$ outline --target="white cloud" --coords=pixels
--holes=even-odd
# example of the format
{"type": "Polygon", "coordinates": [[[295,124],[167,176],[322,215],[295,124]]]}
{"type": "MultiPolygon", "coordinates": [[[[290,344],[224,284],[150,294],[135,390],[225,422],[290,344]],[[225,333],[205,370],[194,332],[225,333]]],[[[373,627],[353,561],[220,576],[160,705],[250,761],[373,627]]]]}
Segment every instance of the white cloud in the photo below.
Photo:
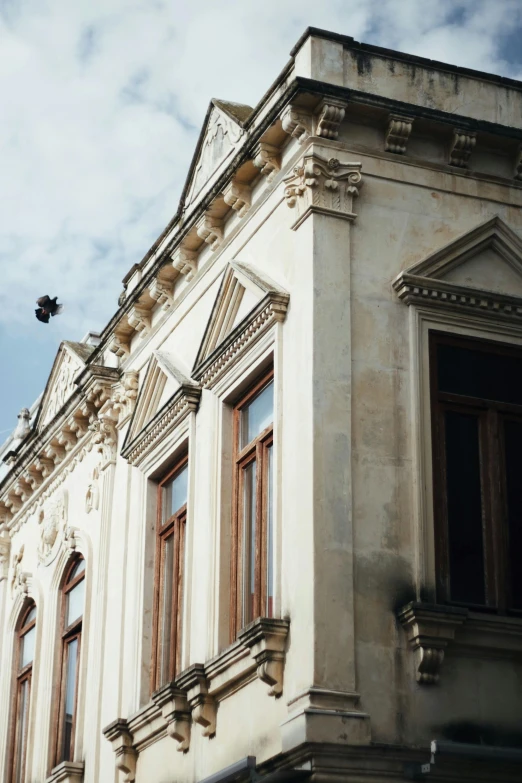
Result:
{"type": "MultiPolygon", "coordinates": [[[[122,276],[140,258],[174,213],[202,119],[211,96],[255,104],[285,64],[290,49],[308,24],[334,30],[366,41],[462,65],[516,76],[521,66],[511,66],[503,57],[500,42],[522,23],[522,5],[516,0],[425,0],[263,0],[201,0],[197,3],[170,0],[0,0],[0,89],[2,112],[0,127],[0,263],[1,267],[0,328],[11,334],[45,328],[33,318],[34,299],[43,293],[58,294],[67,306],[59,324],[53,324],[48,339],[79,338],[88,328],[101,327],[114,311],[122,276]]],[[[7,358],[16,374],[17,356],[7,358]]]]}

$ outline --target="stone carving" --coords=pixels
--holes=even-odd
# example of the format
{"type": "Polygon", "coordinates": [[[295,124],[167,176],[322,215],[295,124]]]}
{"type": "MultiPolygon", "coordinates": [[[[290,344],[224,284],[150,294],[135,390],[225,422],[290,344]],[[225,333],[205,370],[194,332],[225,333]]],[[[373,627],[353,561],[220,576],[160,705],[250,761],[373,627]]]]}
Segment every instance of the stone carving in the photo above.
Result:
{"type": "Polygon", "coordinates": [[[92,438],[92,442],[96,449],[102,456],[101,468],[115,460],[118,437],[115,421],[108,416],[104,416],[93,421],[90,427],[93,434],[92,438]]]}
{"type": "Polygon", "coordinates": [[[172,284],[171,282],[158,276],[151,283],[148,289],[149,294],[152,299],[165,310],[169,308],[173,301],[172,284]]]}
{"type": "Polygon", "coordinates": [[[312,133],[312,114],[291,104],[284,109],[281,118],[282,127],[285,132],[297,139],[299,144],[303,144],[312,133]]]}
{"type": "Polygon", "coordinates": [[[340,125],[344,118],[346,109],[346,102],[333,98],[327,98],[322,101],[318,110],[318,118],[316,131],[316,135],[322,137],[330,139],[337,139],[340,125]]]}
{"type": "Polygon", "coordinates": [[[183,672],[176,681],[176,685],[183,691],[187,692],[187,699],[191,712],[193,721],[201,725],[203,729],[202,736],[211,737],[216,733],[216,723],[217,703],[215,697],[209,693],[209,682],[205,672],[205,668],[203,664],[194,664],[183,672]]]}
{"type": "Polygon", "coordinates": [[[41,528],[40,535],[40,543],[37,552],[38,558],[40,563],[47,565],[53,560],[57,552],[58,546],[55,547],[59,536],[63,534],[67,524],[68,502],[68,495],[67,490],[63,489],[53,501],[48,502],[40,513],[39,524],[41,528]]]}
{"type": "Polygon", "coordinates": [[[352,212],[353,199],[358,196],[362,184],[361,163],[342,163],[336,158],[327,159],[316,152],[312,151],[305,155],[303,161],[294,168],[294,173],[286,179],[285,197],[289,208],[297,208],[298,217],[292,227],[295,229],[313,212],[331,215],[353,221],[357,215],[352,212]]]}
{"type": "Polygon", "coordinates": [[[466,620],[469,611],[465,609],[412,602],[399,611],[398,617],[408,636],[408,642],[416,657],[416,678],[419,683],[426,684],[433,684],[438,682],[445,649],[455,636],[455,632],[466,620]]]}
{"type": "Polygon", "coordinates": [[[130,353],[130,349],[128,341],[124,339],[122,335],[114,333],[111,338],[108,347],[110,351],[120,358],[124,358],[130,353]]]}
{"type": "Polygon", "coordinates": [[[118,427],[122,427],[131,415],[134,409],[138,395],[139,375],[137,371],[126,371],[122,376],[120,380],[113,388],[112,406],[114,411],[118,417],[118,427]]]}
{"type": "Polygon", "coordinates": [[[17,417],[18,419],[18,423],[13,433],[13,439],[22,441],[31,431],[30,418],[30,412],[28,408],[22,408],[17,417]]]}
{"type": "Polygon", "coordinates": [[[189,281],[193,278],[197,270],[197,259],[198,255],[197,251],[189,249],[181,245],[175,249],[171,255],[173,267],[179,272],[187,277],[189,281]]]}
{"type": "Polygon", "coordinates": [[[188,704],[186,692],[172,683],[169,683],[153,694],[153,701],[162,709],[162,717],[167,723],[167,734],[178,742],[177,750],[183,752],[188,751],[190,743],[191,721],[191,712],[188,704]]]}
{"type": "Polygon", "coordinates": [[[69,350],[63,349],[61,359],[53,380],[51,390],[47,399],[44,403],[45,407],[41,423],[44,427],[58,412],[75,389],[74,379],[81,368],[80,362],[73,357],[69,350]]]}
{"type": "Polygon", "coordinates": [[[259,142],[254,151],[254,157],[253,162],[256,167],[260,169],[261,173],[267,175],[267,180],[271,181],[279,170],[281,166],[280,159],[280,152],[279,148],[271,144],[264,142],[259,142]]]}
{"type": "Polygon", "coordinates": [[[104,735],[111,743],[112,748],[115,753],[115,763],[116,769],[120,783],[134,783],[136,775],[136,766],[138,754],[136,750],[133,746],[133,739],[126,720],[121,718],[114,721],[102,730],[104,735]]]}
{"type": "Polygon", "coordinates": [[[9,558],[11,546],[11,540],[6,531],[1,533],[0,534],[0,581],[6,580],[8,575],[9,563],[9,558]]]}
{"type": "Polygon", "coordinates": [[[189,204],[204,185],[223,159],[227,156],[239,139],[243,132],[240,126],[235,124],[227,115],[214,107],[210,116],[198,161],[196,166],[193,183],[188,201],[189,204]]]}
{"type": "Polygon", "coordinates": [[[476,133],[465,130],[455,129],[453,140],[451,145],[449,163],[454,166],[459,167],[467,167],[471,154],[476,144],[476,133]]]}
{"type": "Polygon", "coordinates": [[[28,574],[22,571],[22,563],[24,552],[24,547],[23,543],[17,553],[13,556],[12,565],[13,572],[11,582],[11,589],[12,593],[18,592],[27,593],[27,580],[28,574]]]}
{"type": "Polygon", "coordinates": [[[242,217],[246,214],[251,204],[251,187],[248,185],[237,180],[233,179],[227,186],[223,192],[224,200],[226,204],[230,206],[242,217]]]}
{"type": "Polygon", "coordinates": [[[127,317],[129,324],[136,332],[146,334],[150,329],[150,312],[148,308],[136,302],[130,310],[127,317]]]}
{"type": "Polygon", "coordinates": [[[391,114],[389,118],[385,141],[385,150],[393,153],[402,154],[406,154],[407,144],[411,133],[413,122],[413,118],[401,115],[391,114]]]}
{"type": "Polygon", "coordinates": [[[99,467],[94,467],[91,480],[88,486],[85,502],[85,508],[87,515],[93,510],[97,510],[99,506],[99,467]]]}
{"type": "Polygon", "coordinates": [[[239,632],[238,639],[242,645],[248,648],[257,665],[257,674],[260,680],[269,686],[268,694],[277,698],[282,694],[286,644],[289,628],[289,620],[266,618],[259,618],[251,623],[239,632]]]}
{"type": "Polygon", "coordinates": [[[223,238],[223,220],[219,218],[215,218],[208,214],[204,214],[199,220],[196,225],[198,236],[208,244],[209,244],[212,250],[216,250],[222,242],[223,238]]]}

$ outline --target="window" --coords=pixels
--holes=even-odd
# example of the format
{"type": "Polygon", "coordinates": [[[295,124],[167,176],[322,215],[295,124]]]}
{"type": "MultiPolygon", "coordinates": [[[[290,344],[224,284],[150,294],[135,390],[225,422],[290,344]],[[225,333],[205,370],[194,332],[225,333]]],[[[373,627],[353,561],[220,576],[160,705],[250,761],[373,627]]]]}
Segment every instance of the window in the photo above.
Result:
{"type": "Polygon", "coordinates": [[[250,391],[234,408],[234,447],[235,479],[233,527],[231,635],[235,639],[237,631],[259,616],[272,617],[274,609],[273,536],[273,426],[274,396],[273,373],[271,372],[253,387],[250,391]]]}
{"type": "Polygon", "coordinates": [[[62,589],[61,602],[61,634],[62,642],[60,684],[60,696],[57,726],[57,736],[55,756],[55,763],[73,760],[76,720],[82,626],[85,595],[85,561],[81,558],[75,558],[68,568],[62,589]]]}
{"type": "Polygon", "coordinates": [[[504,614],[522,614],[522,570],[519,565],[522,551],[522,350],[505,345],[430,333],[431,396],[434,455],[434,506],[436,526],[437,595],[441,601],[504,614]]]}
{"type": "Polygon", "coordinates": [[[152,692],[174,679],[180,671],[181,661],[182,627],[183,570],[188,478],[188,458],[186,455],[158,485],[158,509],[156,541],[156,561],[152,677],[152,692]]]}
{"type": "Polygon", "coordinates": [[[18,626],[16,652],[16,684],[14,698],[14,710],[13,737],[10,780],[14,783],[24,783],[26,778],[25,771],[31,688],[35,641],[36,605],[31,601],[22,614],[18,626]]]}

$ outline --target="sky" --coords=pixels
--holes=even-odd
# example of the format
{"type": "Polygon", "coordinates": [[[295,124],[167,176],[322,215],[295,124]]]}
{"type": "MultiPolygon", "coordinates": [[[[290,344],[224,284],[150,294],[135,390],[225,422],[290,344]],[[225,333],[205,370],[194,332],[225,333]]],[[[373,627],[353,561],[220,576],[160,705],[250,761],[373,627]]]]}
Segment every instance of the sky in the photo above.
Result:
{"type": "Polygon", "coordinates": [[[471,68],[522,79],[522,0],[256,0],[199,0],[191,3],[175,0],[0,0],[0,443],[15,425],[19,409],[30,406],[43,388],[62,339],[80,340],[88,330],[100,331],[116,309],[124,274],[140,259],[173,216],[210,97],[255,105],[290,58],[289,52],[307,26],[321,27],[371,43],[471,68]],[[34,318],[35,299],[43,294],[58,295],[65,305],[64,313],[46,326],[34,318]]]}

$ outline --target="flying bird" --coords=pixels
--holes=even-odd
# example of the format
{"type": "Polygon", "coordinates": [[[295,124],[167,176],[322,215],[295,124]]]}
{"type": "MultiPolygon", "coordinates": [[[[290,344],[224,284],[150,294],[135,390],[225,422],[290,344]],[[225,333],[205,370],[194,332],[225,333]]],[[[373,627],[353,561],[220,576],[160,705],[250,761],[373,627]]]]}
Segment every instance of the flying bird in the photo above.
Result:
{"type": "Polygon", "coordinates": [[[38,307],[35,311],[36,318],[40,321],[45,323],[49,323],[49,317],[57,315],[61,313],[63,308],[63,305],[57,303],[57,297],[51,298],[47,295],[46,295],[36,300],[38,307]]]}

